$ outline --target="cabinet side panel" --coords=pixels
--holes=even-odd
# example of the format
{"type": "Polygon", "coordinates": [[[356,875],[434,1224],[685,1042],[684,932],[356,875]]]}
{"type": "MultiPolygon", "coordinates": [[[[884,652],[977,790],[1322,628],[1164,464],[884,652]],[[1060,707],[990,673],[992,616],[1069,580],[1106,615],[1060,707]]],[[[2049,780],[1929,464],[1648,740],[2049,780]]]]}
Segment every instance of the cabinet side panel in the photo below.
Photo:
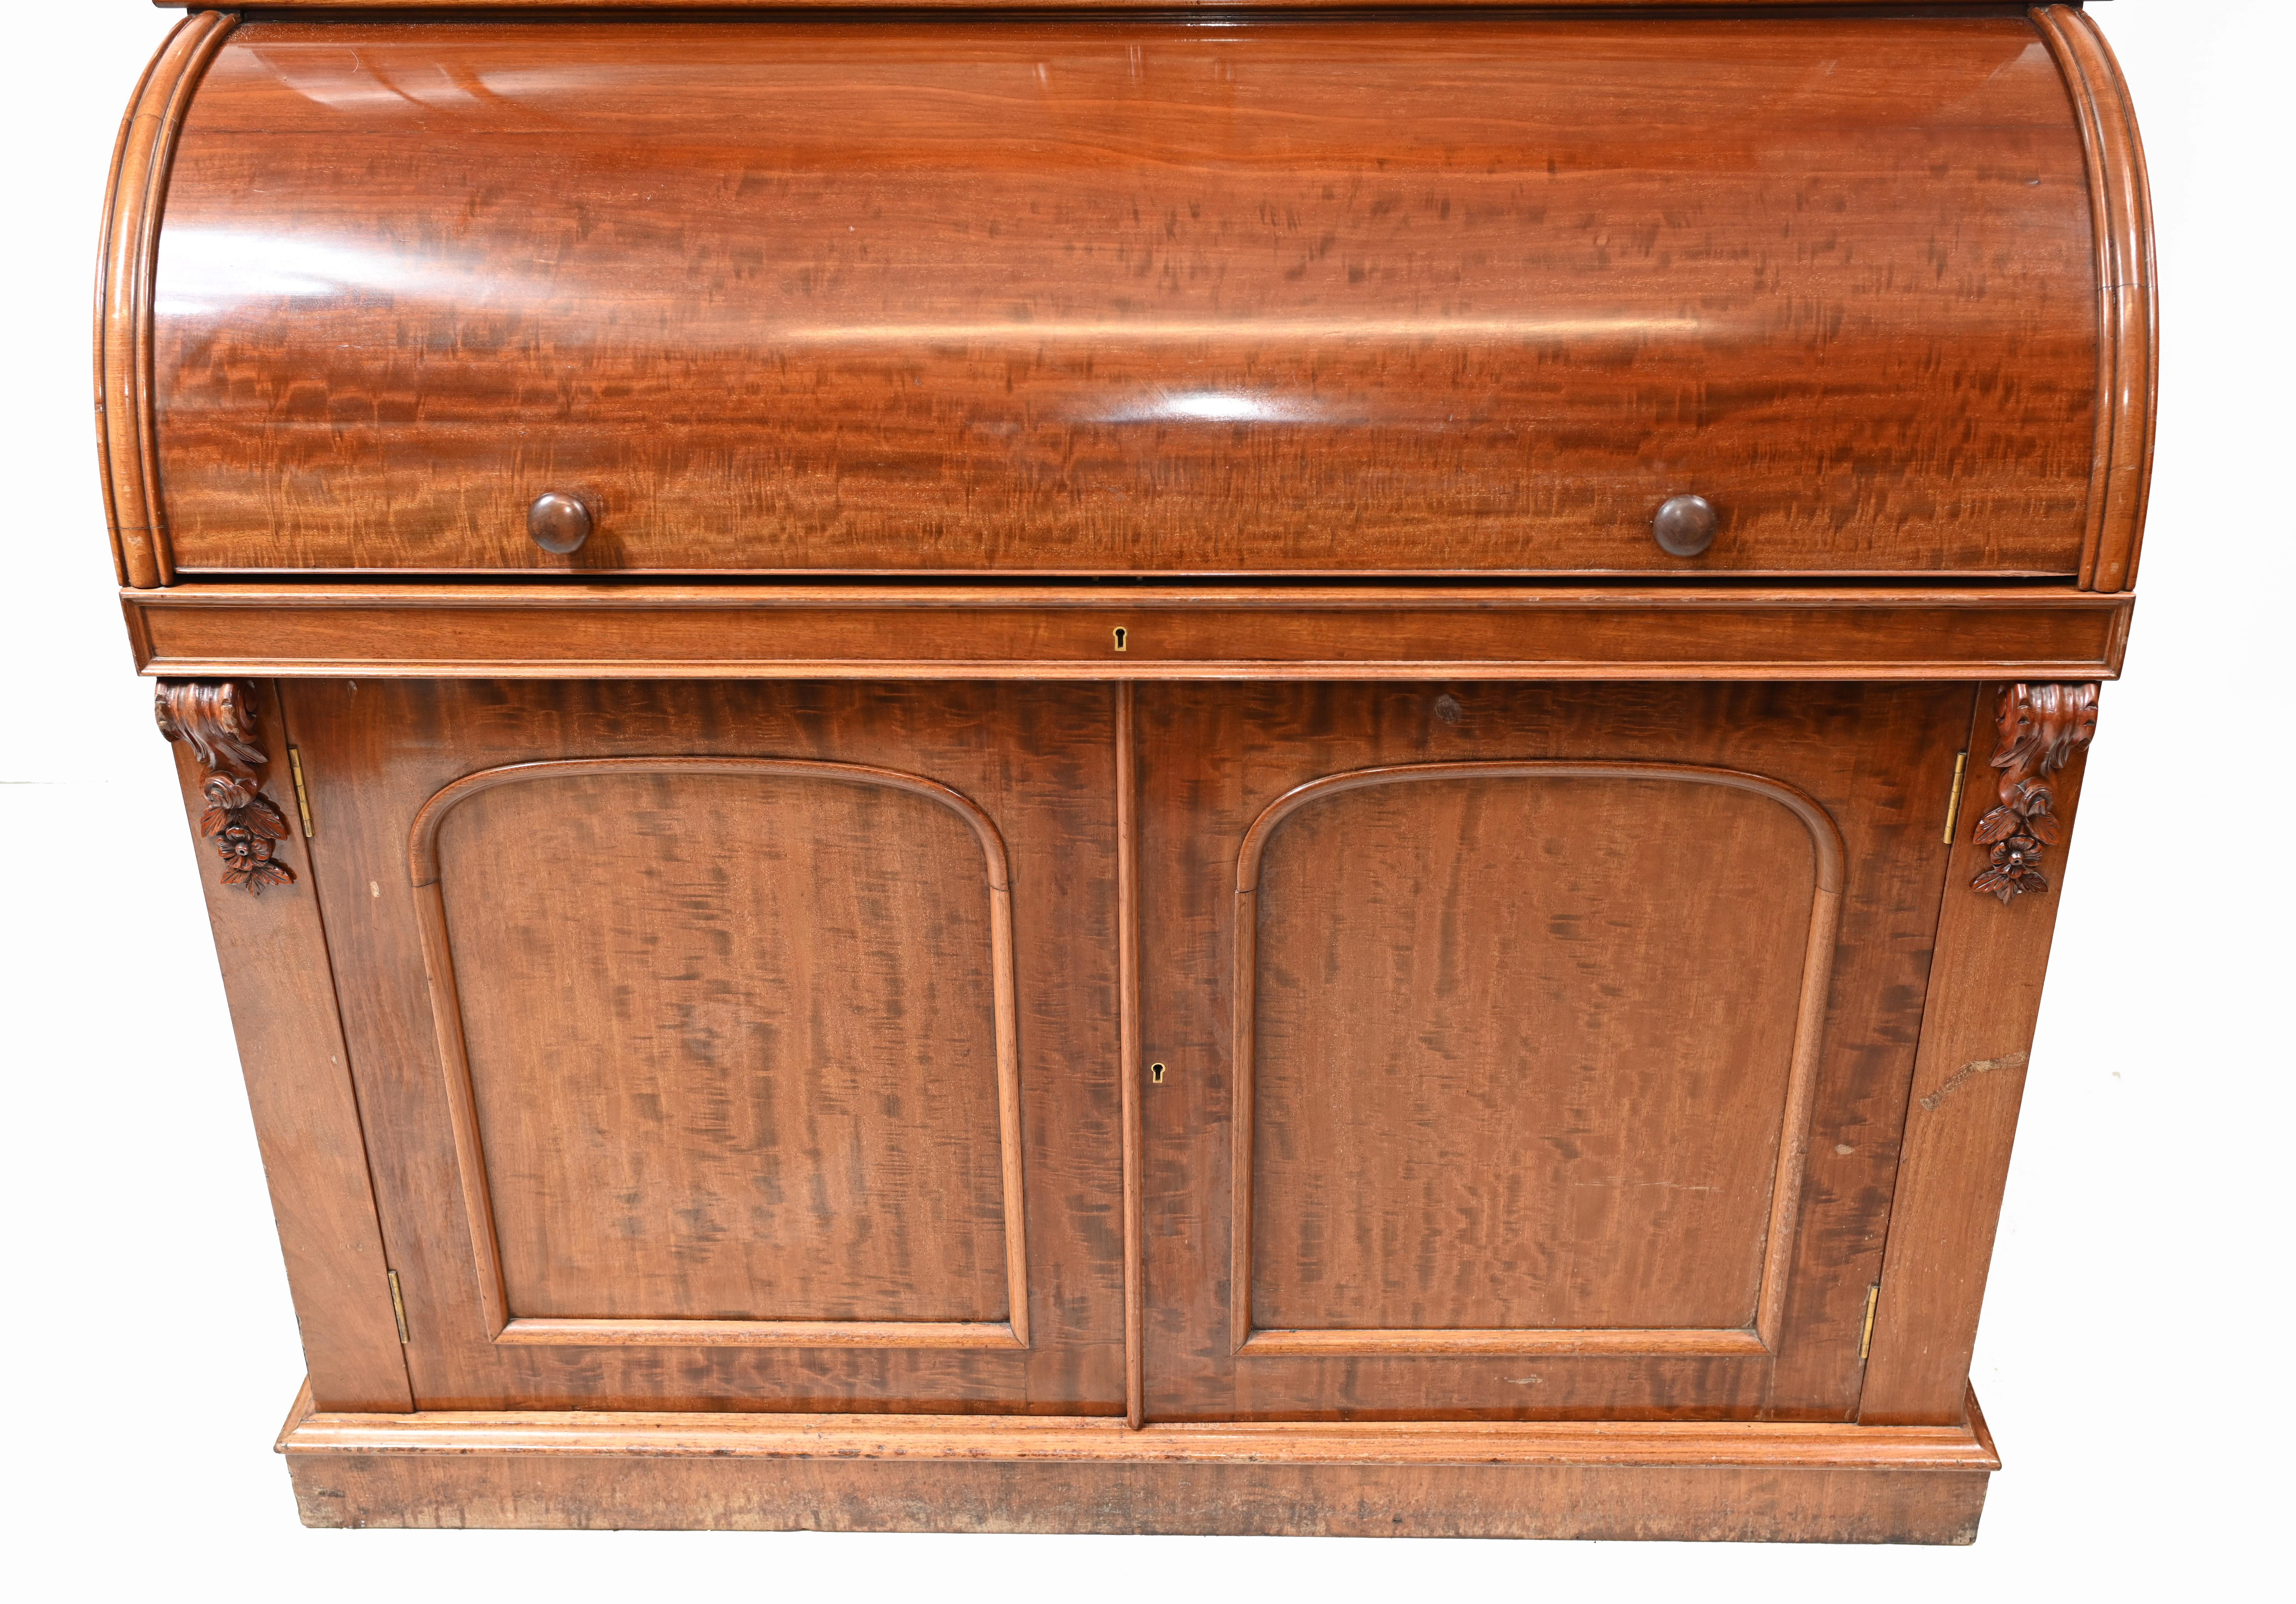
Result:
{"type": "MultiPolygon", "coordinates": [[[[270,885],[258,896],[221,882],[221,869],[198,829],[206,803],[201,766],[185,744],[174,750],[308,1370],[310,1393],[318,1409],[408,1410],[414,1403],[390,1302],[386,1263],[308,852],[299,829],[276,846],[276,857],[297,873],[293,883],[270,885]]],[[[267,685],[260,692],[259,735],[272,759],[266,773],[282,782],[291,771],[278,701],[267,685]]]]}
{"type": "MultiPolygon", "coordinates": [[[[1971,779],[1962,798],[1904,1141],[1858,1420],[1866,1425],[1950,1424],[1964,1418],[1968,1374],[2058,905],[2058,892],[2018,896],[2008,905],[1969,888],[1993,849],[1976,839],[1978,822],[1998,802],[1992,769],[1994,690],[1982,693],[1971,741],[1971,779]]],[[[2083,765],[2078,757],[2053,782],[2057,816],[2070,835],[2083,765]]],[[[2051,855],[2049,879],[2062,880],[2062,848],[2051,855]]]]}

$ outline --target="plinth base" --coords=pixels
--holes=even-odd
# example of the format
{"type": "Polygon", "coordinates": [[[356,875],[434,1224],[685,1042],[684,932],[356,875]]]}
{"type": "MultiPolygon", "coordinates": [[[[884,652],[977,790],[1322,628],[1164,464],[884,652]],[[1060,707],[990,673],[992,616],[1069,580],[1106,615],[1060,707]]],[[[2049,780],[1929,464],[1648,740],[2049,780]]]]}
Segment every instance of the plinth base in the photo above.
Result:
{"type": "Polygon", "coordinates": [[[507,1412],[374,1415],[315,1412],[302,1397],[280,1437],[305,1524],[315,1526],[610,1528],[1425,1536],[1937,1543],[1972,1542],[1996,1456],[1972,1396],[1965,1426],[1870,1428],[1831,1424],[1534,1422],[1163,1424],[1136,1430],[1106,1418],[507,1412]]]}

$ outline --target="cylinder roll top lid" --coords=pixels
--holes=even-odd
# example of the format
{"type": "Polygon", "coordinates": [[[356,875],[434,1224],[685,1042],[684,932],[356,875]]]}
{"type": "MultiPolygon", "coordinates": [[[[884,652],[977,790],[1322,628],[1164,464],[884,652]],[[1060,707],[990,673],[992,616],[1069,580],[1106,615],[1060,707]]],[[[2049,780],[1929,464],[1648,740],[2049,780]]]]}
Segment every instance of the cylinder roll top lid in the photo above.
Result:
{"type": "Polygon", "coordinates": [[[1663,15],[1509,14],[1134,16],[587,15],[554,0],[546,20],[423,7],[423,26],[285,5],[251,21],[194,15],[142,86],[113,192],[102,314],[107,488],[128,581],[265,571],[1288,575],[1779,575],[2031,578],[2120,590],[2131,582],[2150,448],[2152,287],[2140,152],[2110,53],[2078,10],[1929,7],[1921,14],[1670,4],[1663,15]]]}

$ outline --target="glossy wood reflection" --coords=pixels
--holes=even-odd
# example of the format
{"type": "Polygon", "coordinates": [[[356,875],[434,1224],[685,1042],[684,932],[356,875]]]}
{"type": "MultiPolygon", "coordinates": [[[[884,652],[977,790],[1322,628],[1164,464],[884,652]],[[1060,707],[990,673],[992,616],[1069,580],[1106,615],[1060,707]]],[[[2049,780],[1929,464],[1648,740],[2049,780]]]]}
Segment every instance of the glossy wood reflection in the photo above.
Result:
{"type": "Polygon", "coordinates": [[[452,24],[247,23],[221,50],[184,127],[157,274],[157,436],[181,569],[1051,571],[1800,571],[2072,574],[2080,568],[2098,432],[2097,278],[2083,143],[2058,66],[2023,18],[1795,19],[1259,21],[1212,30],[1111,21],[452,24]],[[546,491],[580,496],[597,521],[580,550],[559,556],[528,540],[526,508],[546,491]],[[1679,558],[1651,538],[1659,503],[1688,492],[1720,509],[1713,546],[1679,558]]]}
{"type": "MultiPolygon", "coordinates": [[[[844,12],[982,11],[976,0],[392,0],[391,10],[433,14],[458,12],[573,13],[603,11],[648,12],[835,10],[844,12]]],[[[1587,0],[1352,0],[1341,4],[1327,0],[1001,0],[997,11],[1152,12],[1178,14],[1206,12],[1337,11],[1372,9],[1384,12],[1464,11],[1488,8],[1523,11],[1592,9],[1587,0]]],[[[1754,5],[1789,10],[1800,7],[1843,8],[1843,0],[1601,0],[1602,11],[1744,11],[1754,5]]],[[[266,0],[266,11],[311,12],[372,12],[379,8],[374,0],[266,0]]],[[[2010,9],[1998,0],[1927,0],[1923,9],[1943,13],[1956,10],[1998,12],[2010,9]]],[[[201,0],[152,0],[161,8],[196,6],[201,0]]]]}
{"type": "Polygon", "coordinates": [[[2078,6],[1725,0],[1381,6],[942,5],[291,0],[186,20],[134,90],[102,216],[94,398],[127,634],[175,742],[310,1371],[279,1443],[311,1524],[1124,1531],[1969,1542],[1996,1457],[1966,1380],[2086,748],[2129,638],[2160,362],[2144,158],[2118,65],[2078,6]]]}

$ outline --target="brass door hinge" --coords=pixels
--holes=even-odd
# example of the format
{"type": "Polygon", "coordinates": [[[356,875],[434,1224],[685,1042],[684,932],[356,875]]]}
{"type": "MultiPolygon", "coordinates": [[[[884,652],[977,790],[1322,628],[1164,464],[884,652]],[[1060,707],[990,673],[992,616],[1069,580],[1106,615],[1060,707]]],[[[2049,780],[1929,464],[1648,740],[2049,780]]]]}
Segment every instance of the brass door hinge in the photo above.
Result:
{"type": "Polygon", "coordinates": [[[1861,1364],[1866,1362],[1869,1356],[1877,1309],[1880,1282],[1869,1286],[1866,1305],[1860,1342],[1857,1357],[1861,1364]]]}
{"type": "Polygon", "coordinates": [[[1965,749],[1956,755],[1949,799],[1944,823],[1943,843],[1951,847],[1957,838],[1958,814],[1964,794],[1969,755],[1965,749]]]}
{"type": "Polygon", "coordinates": [[[304,769],[298,747],[289,744],[287,750],[292,788],[296,800],[303,837],[311,839],[315,832],[304,769]]]}
{"type": "Polygon", "coordinates": [[[403,1346],[409,1345],[410,1338],[399,1275],[394,1269],[387,1273],[398,1342],[403,1346]]]}

